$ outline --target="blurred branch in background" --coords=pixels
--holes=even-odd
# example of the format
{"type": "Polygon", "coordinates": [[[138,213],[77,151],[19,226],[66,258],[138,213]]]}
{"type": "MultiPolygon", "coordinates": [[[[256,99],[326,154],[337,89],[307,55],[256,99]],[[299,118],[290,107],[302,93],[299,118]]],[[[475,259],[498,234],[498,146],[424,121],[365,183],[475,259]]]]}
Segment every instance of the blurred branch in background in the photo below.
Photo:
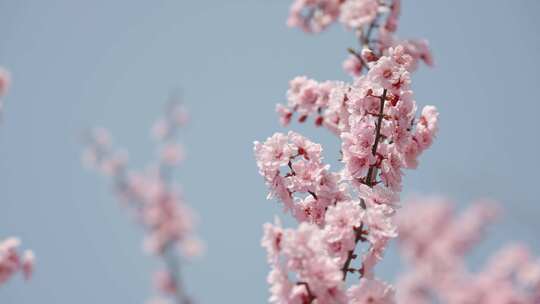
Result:
{"type": "Polygon", "coordinates": [[[488,225],[493,221],[500,210],[496,204],[485,200],[475,202],[458,216],[455,215],[453,203],[447,199],[439,197],[418,197],[404,202],[404,207],[397,216],[398,236],[400,252],[409,265],[409,271],[398,278],[397,283],[398,298],[401,303],[490,303],[540,303],[540,259],[533,257],[526,245],[514,243],[508,244],[490,257],[483,267],[475,273],[466,266],[466,256],[481,239],[488,225]]]}
{"type": "MultiPolygon", "coordinates": [[[[128,157],[126,152],[113,149],[110,134],[104,129],[97,129],[85,134],[86,149],[83,154],[83,163],[89,167],[93,168],[104,175],[112,178],[115,193],[123,204],[145,230],[146,236],[144,247],[147,252],[157,257],[163,262],[164,268],[155,272],[154,277],[156,288],[167,297],[174,298],[174,303],[181,304],[193,303],[192,299],[187,294],[181,274],[182,258],[190,258],[201,254],[203,250],[203,244],[194,234],[195,216],[186,204],[180,190],[174,181],[174,170],[184,159],[183,147],[178,142],[180,128],[187,123],[188,115],[180,102],[173,98],[165,110],[164,116],[155,123],[152,132],[158,144],[158,157],[143,170],[137,171],[128,169],[128,157]]],[[[165,299],[157,298],[148,303],[168,303],[165,299]]]]}

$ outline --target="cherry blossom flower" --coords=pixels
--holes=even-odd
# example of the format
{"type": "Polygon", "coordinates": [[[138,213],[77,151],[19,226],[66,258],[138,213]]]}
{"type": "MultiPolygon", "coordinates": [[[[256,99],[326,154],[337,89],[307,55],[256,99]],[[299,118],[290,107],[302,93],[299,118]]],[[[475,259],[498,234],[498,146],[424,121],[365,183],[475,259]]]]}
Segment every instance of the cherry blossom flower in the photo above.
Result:
{"type": "Polygon", "coordinates": [[[343,68],[347,73],[353,77],[357,77],[361,75],[362,69],[364,68],[363,63],[360,58],[356,55],[351,54],[343,63],[343,68]]]}
{"type": "Polygon", "coordinates": [[[0,97],[2,97],[7,94],[11,84],[11,80],[10,73],[5,69],[1,67],[0,68],[0,97]]]}
{"type": "Polygon", "coordinates": [[[269,258],[272,268],[268,280],[272,286],[270,302],[275,303],[303,303],[308,300],[316,298],[322,303],[336,303],[343,302],[345,298],[344,285],[341,279],[342,272],[323,246],[324,240],[317,225],[307,223],[303,223],[296,229],[282,229],[269,224],[265,225],[265,235],[262,244],[269,249],[269,258]],[[288,271],[294,271],[297,275],[298,283],[293,285],[288,276],[288,271]],[[280,256],[272,256],[278,252],[280,256]]]}
{"type": "Polygon", "coordinates": [[[380,9],[380,5],[378,0],[347,0],[341,5],[340,10],[340,21],[347,27],[351,29],[356,29],[369,24],[375,20],[380,9]]]}
{"type": "Polygon", "coordinates": [[[31,278],[34,269],[35,257],[32,251],[27,250],[21,255],[18,250],[21,242],[18,238],[12,237],[0,242],[0,286],[4,284],[14,275],[18,272],[22,272],[23,276],[27,280],[31,278]]]}
{"type": "Polygon", "coordinates": [[[341,0],[295,0],[291,6],[290,13],[287,23],[289,27],[298,27],[307,32],[319,32],[323,30],[335,21],[339,17],[341,0]]]}

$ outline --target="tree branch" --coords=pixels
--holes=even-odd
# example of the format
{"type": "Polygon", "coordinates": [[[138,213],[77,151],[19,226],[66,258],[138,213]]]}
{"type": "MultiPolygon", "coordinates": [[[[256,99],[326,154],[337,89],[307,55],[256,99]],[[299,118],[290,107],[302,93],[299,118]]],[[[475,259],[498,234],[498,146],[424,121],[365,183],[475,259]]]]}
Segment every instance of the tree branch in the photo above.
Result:
{"type": "MultiPolygon", "coordinates": [[[[376,126],[375,137],[375,141],[372,147],[371,151],[373,156],[377,156],[378,145],[381,139],[381,130],[382,122],[384,115],[384,106],[386,98],[387,93],[387,89],[384,89],[382,96],[380,98],[380,107],[376,126]]],[[[356,232],[356,236],[355,243],[353,250],[349,251],[347,258],[342,268],[343,278],[342,280],[345,281],[347,277],[348,272],[352,272],[350,266],[352,260],[356,258],[355,249],[356,251],[356,246],[360,240],[364,241],[362,225],[356,232]]],[[[369,166],[368,172],[364,180],[365,184],[371,188],[374,186],[373,177],[376,173],[376,164],[374,164],[369,166]]]]}

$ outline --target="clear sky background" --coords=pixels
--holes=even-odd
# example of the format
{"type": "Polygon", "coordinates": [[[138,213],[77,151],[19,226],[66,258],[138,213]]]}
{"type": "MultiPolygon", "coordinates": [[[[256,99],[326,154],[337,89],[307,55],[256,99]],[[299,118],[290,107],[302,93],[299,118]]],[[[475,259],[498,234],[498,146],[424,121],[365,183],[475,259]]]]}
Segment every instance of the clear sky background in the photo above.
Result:
{"type": "MultiPolygon", "coordinates": [[[[24,246],[35,250],[38,262],[35,279],[25,284],[19,276],[0,289],[0,304],[142,303],[153,294],[150,273],[160,265],[141,251],[142,233],[112,197],[107,181],[81,167],[79,134],[94,125],[108,127],[118,144],[129,150],[132,162],[140,168],[157,153],[149,134],[152,123],[159,116],[171,90],[181,88],[192,119],[183,136],[189,158],[178,174],[188,199],[200,216],[199,232],[209,245],[207,255],[188,266],[184,273],[189,291],[203,303],[265,303],[268,295],[265,279],[268,269],[260,241],[262,224],[282,212],[278,204],[265,200],[266,188],[257,171],[252,153],[252,140],[262,140],[281,129],[274,113],[274,103],[284,101],[288,80],[303,73],[319,80],[348,78],[341,69],[346,47],[354,46],[354,38],[338,25],[320,36],[310,36],[285,26],[290,0],[265,0],[195,1],[169,0],[142,1],[0,0],[0,65],[12,70],[14,86],[6,99],[5,119],[0,128],[0,237],[20,235],[24,246]]],[[[501,223],[491,229],[490,237],[474,253],[472,262],[484,259],[489,252],[510,240],[526,241],[540,256],[538,178],[540,167],[539,78],[540,28],[538,0],[460,1],[404,0],[400,36],[429,38],[437,64],[433,69],[423,68],[415,75],[414,86],[419,104],[435,104],[441,111],[441,132],[435,145],[422,158],[419,170],[406,173],[405,193],[438,193],[452,197],[463,207],[474,198],[490,197],[500,201],[506,210],[501,223]]],[[[293,124],[293,128],[326,145],[327,160],[336,157],[338,141],[323,130],[293,124]]],[[[391,247],[387,260],[379,268],[379,273],[391,281],[399,261],[391,247]]]]}

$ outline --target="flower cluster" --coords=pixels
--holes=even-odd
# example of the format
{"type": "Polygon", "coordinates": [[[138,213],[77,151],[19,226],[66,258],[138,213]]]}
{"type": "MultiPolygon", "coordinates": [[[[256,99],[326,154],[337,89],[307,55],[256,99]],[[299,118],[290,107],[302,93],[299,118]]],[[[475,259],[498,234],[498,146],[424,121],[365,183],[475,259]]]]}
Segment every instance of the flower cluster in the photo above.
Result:
{"type": "Polygon", "coordinates": [[[203,248],[202,243],[194,235],[194,214],[186,204],[180,191],[174,184],[172,174],[175,168],[184,158],[183,150],[177,142],[179,130],[187,121],[187,116],[185,111],[179,103],[172,102],[167,109],[165,117],[157,121],[153,129],[153,134],[160,144],[157,161],[145,170],[141,171],[129,171],[126,153],[113,150],[110,137],[104,129],[96,129],[87,136],[88,145],[83,155],[83,159],[86,164],[113,178],[116,193],[146,230],[145,249],[150,253],[162,259],[166,268],[155,273],[155,284],[158,289],[165,294],[175,297],[179,303],[191,303],[182,288],[179,270],[180,257],[190,258],[199,255],[203,248]]]}
{"type": "MultiPolygon", "coordinates": [[[[410,86],[410,78],[407,67],[411,60],[401,46],[390,50],[389,56],[383,56],[373,63],[368,73],[351,84],[335,82],[318,83],[304,77],[294,79],[288,92],[289,107],[278,106],[280,113],[292,108],[300,113],[301,122],[309,115],[318,115],[317,120],[336,134],[341,140],[343,169],[337,172],[330,171],[330,166],[323,162],[321,146],[294,132],[286,134],[276,133],[263,143],[255,142],[255,155],[260,172],[270,188],[270,197],[277,197],[299,222],[303,223],[297,231],[278,232],[278,236],[273,235],[274,228],[267,227],[264,244],[268,248],[279,237],[283,250],[275,250],[270,259],[274,267],[273,272],[287,273],[292,270],[303,283],[288,295],[296,297],[298,292],[304,293],[300,296],[317,298],[319,303],[341,302],[345,294],[343,280],[347,272],[358,271],[365,280],[373,279],[372,272],[374,266],[381,257],[388,239],[396,236],[395,227],[390,220],[395,211],[401,186],[402,169],[416,167],[418,155],[430,146],[437,130],[437,113],[434,107],[428,106],[423,109],[419,118],[415,118],[416,106],[410,86]],[[350,269],[349,264],[353,258],[355,246],[358,241],[366,241],[371,245],[362,258],[362,266],[358,269],[350,269]],[[296,250],[313,253],[313,258],[322,259],[327,258],[325,262],[310,261],[308,256],[298,256],[296,250]],[[334,278],[343,277],[337,280],[323,278],[323,282],[313,281],[319,271],[334,278]],[[304,240],[307,248],[303,248],[297,239],[304,240]],[[283,264],[275,255],[281,255],[286,260],[283,264]],[[320,269],[321,265],[327,265],[328,269],[320,269]]],[[[283,120],[292,118],[291,112],[281,116],[283,120]]],[[[272,284],[284,285],[282,281],[270,280],[272,284]]],[[[287,278],[281,275],[271,275],[271,278],[287,278]]],[[[358,294],[349,290],[348,295],[358,294]]]]}
{"type": "MultiPolygon", "coordinates": [[[[264,142],[255,142],[254,151],[259,170],[270,190],[268,198],[277,198],[299,223],[298,229],[283,229],[280,224],[266,224],[262,244],[268,251],[268,261],[272,268],[269,278],[272,303],[394,303],[395,289],[374,276],[374,267],[381,259],[389,240],[398,236],[393,217],[397,210],[402,184],[403,170],[416,168],[419,157],[432,143],[438,128],[438,113],[434,106],[424,106],[419,116],[411,87],[411,72],[415,69],[418,58],[412,55],[409,46],[397,44],[372,51],[367,43],[360,54],[353,51],[366,69],[358,68],[358,75],[352,83],[333,81],[318,82],[303,76],[292,79],[287,92],[288,105],[276,105],[282,125],[288,125],[296,114],[300,123],[313,116],[316,125],[326,127],[341,140],[341,161],[344,167],[334,172],[322,159],[322,146],[291,130],[288,134],[276,133],[264,142]],[[348,286],[346,282],[348,273],[358,273],[358,283],[348,286]],[[367,244],[357,253],[358,242],[367,244]],[[358,267],[353,265],[359,257],[358,267]]],[[[306,1],[294,2],[289,24],[300,26],[308,31],[319,31],[338,18],[348,27],[358,29],[371,24],[371,33],[375,21],[383,11],[387,13],[387,23],[395,23],[400,9],[398,0],[389,6],[379,1],[306,1]]]]}
{"type": "Polygon", "coordinates": [[[406,53],[412,57],[412,63],[409,69],[415,69],[418,62],[422,61],[429,65],[434,63],[427,42],[423,40],[402,40],[395,36],[398,26],[398,20],[401,9],[401,0],[295,0],[291,6],[288,25],[292,27],[298,27],[307,32],[316,33],[320,32],[336,21],[342,23],[346,29],[354,31],[360,44],[360,51],[353,49],[349,49],[350,55],[343,63],[344,69],[353,76],[360,76],[363,70],[368,68],[369,61],[362,54],[367,50],[374,50],[381,54],[387,54],[390,48],[402,45],[406,53]],[[375,29],[379,29],[375,37],[375,29]]]}
{"type": "Polygon", "coordinates": [[[34,267],[35,258],[33,252],[27,249],[23,254],[18,253],[18,248],[20,245],[20,240],[12,237],[0,242],[0,286],[4,284],[15,274],[20,271],[27,280],[31,277],[34,267]]]}
{"type": "Polygon", "coordinates": [[[452,203],[442,198],[428,197],[413,199],[405,203],[397,218],[400,247],[404,257],[411,265],[411,271],[401,276],[398,281],[399,303],[407,304],[418,303],[440,303],[457,304],[476,303],[480,304],[509,303],[531,304],[540,302],[540,259],[534,259],[524,245],[514,244],[508,245],[492,256],[481,270],[475,274],[468,269],[464,260],[466,255],[481,238],[487,225],[493,221],[498,209],[493,203],[480,201],[473,204],[459,216],[454,216],[452,203]]]}
{"type": "MultiPolygon", "coordinates": [[[[414,117],[417,109],[410,83],[410,74],[407,69],[412,60],[405,52],[402,46],[390,50],[389,56],[383,56],[373,63],[367,74],[356,79],[354,83],[328,82],[319,83],[305,77],[297,77],[290,82],[290,87],[287,93],[288,105],[276,106],[282,122],[287,125],[291,120],[294,113],[298,113],[300,122],[304,121],[310,116],[316,116],[315,124],[325,126],[342,139],[343,160],[347,168],[345,172],[348,178],[361,184],[378,185],[378,181],[374,180],[376,172],[380,172],[380,177],[385,186],[395,191],[399,191],[401,187],[401,168],[416,168],[418,156],[430,146],[437,131],[438,114],[434,106],[427,106],[422,109],[419,119],[414,117]],[[363,178],[369,172],[368,181],[363,178]]],[[[287,146],[287,136],[276,134],[268,141],[268,145],[257,144],[255,148],[257,155],[261,155],[259,163],[263,175],[276,182],[280,181],[271,175],[279,167],[299,158],[298,149],[304,152],[303,147],[298,147],[292,142],[287,146]],[[277,159],[272,153],[278,153],[281,158],[277,159]],[[277,151],[285,145],[284,151],[277,151]]],[[[314,166],[320,169],[320,146],[303,139],[318,151],[313,159],[304,159],[314,166]]],[[[297,138],[300,136],[290,133],[289,137],[297,138]]]]}
{"type": "Polygon", "coordinates": [[[299,27],[308,32],[320,32],[337,20],[340,14],[340,9],[342,0],[295,0],[291,6],[290,13],[287,23],[290,27],[299,27]]]}

